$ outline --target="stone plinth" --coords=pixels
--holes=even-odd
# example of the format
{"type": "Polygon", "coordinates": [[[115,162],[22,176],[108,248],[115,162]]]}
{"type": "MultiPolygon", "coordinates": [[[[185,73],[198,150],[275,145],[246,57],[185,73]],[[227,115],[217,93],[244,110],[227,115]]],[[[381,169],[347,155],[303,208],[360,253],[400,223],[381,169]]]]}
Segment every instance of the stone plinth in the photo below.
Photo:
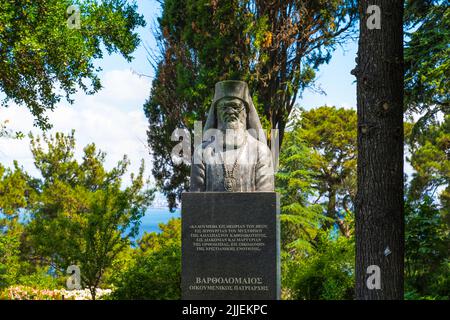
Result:
{"type": "Polygon", "coordinates": [[[184,193],[182,197],[182,299],[279,299],[280,293],[279,229],[279,206],[278,195],[274,192],[200,192],[196,193],[184,193]]]}

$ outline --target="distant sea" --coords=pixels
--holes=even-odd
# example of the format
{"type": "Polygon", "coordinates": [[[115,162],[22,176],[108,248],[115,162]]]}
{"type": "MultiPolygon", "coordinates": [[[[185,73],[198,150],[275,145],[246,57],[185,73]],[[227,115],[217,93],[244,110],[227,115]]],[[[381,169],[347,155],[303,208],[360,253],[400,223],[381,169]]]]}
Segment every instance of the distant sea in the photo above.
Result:
{"type": "Polygon", "coordinates": [[[141,218],[141,222],[139,228],[139,234],[135,239],[140,239],[145,232],[159,232],[161,231],[158,225],[161,223],[166,223],[172,218],[180,218],[180,210],[178,209],[172,212],[167,208],[148,208],[146,214],[141,218]]]}
{"type": "MultiPolygon", "coordinates": [[[[181,216],[180,209],[176,209],[174,212],[170,212],[169,208],[148,208],[144,216],[141,218],[139,228],[139,233],[135,239],[136,240],[140,239],[145,232],[157,232],[157,233],[161,232],[159,225],[161,223],[166,223],[172,218],[178,218],[181,216]]],[[[29,221],[30,217],[25,212],[21,212],[19,215],[20,222],[25,223],[29,221]]],[[[5,217],[0,211],[0,219],[5,217]]]]}

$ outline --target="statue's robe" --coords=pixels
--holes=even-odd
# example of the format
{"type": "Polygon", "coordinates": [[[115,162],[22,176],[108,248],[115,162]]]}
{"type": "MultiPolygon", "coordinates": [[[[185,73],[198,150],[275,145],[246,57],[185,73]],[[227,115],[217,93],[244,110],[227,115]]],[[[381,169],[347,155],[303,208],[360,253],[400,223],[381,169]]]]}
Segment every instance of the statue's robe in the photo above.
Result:
{"type": "Polygon", "coordinates": [[[266,144],[259,141],[248,133],[246,143],[241,147],[236,149],[223,151],[221,147],[214,151],[214,142],[205,142],[199,147],[195,148],[191,171],[190,192],[221,192],[226,191],[239,192],[270,191],[274,191],[274,175],[272,153],[266,144]],[[226,190],[225,185],[223,162],[224,158],[227,170],[231,170],[238,154],[239,158],[234,171],[235,183],[232,190],[226,190]]]}

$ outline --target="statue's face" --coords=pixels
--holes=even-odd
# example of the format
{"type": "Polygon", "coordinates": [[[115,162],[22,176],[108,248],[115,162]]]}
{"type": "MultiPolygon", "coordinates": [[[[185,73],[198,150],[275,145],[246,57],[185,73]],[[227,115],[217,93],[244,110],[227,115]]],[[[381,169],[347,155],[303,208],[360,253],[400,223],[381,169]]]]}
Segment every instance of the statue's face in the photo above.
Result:
{"type": "Polygon", "coordinates": [[[231,129],[246,129],[246,116],[247,116],[244,103],[240,99],[231,97],[221,99],[217,104],[218,129],[222,130],[231,129]]]}

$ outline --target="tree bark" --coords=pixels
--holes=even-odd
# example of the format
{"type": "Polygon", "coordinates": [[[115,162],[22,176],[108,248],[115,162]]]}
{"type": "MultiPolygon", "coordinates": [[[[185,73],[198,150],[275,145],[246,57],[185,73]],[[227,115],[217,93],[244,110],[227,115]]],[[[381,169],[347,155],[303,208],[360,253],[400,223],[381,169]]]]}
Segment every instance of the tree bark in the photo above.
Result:
{"type": "Polygon", "coordinates": [[[356,299],[403,299],[404,281],[404,220],[403,187],[403,73],[403,0],[359,0],[360,31],[357,67],[352,72],[357,78],[358,149],[357,173],[358,177],[358,189],[356,199],[356,299]],[[367,9],[371,4],[380,7],[381,29],[370,29],[367,24],[368,17],[373,17],[373,11],[367,13],[367,9]],[[380,268],[381,288],[370,288],[367,283],[373,273],[366,269],[373,264],[380,268]]]}

